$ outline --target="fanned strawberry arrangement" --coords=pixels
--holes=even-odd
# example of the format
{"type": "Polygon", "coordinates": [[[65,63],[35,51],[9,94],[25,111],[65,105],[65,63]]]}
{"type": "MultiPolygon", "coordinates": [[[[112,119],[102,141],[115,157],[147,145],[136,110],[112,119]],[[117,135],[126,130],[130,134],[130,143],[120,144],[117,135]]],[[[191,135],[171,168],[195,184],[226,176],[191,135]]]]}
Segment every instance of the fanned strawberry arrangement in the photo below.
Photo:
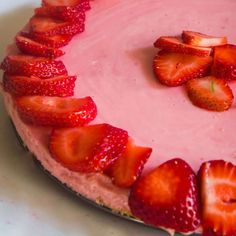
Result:
{"type": "Polygon", "coordinates": [[[28,31],[23,31],[17,34],[15,38],[15,43],[20,52],[16,54],[7,55],[1,65],[1,69],[4,70],[3,83],[4,90],[12,95],[20,118],[26,123],[37,126],[44,126],[52,128],[49,147],[52,157],[65,167],[71,170],[84,173],[95,172],[103,173],[111,178],[115,185],[128,188],[132,186],[139,176],[152,151],[150,147],[140,147],[135,145],[125,130],[107,124],[87,125],[96,118],[97,112],[97,108],[95,103],[91,97],[79,98],[73,97],[75,84],[77,77],[69,74],[63,62],[57,59],[64,54],[63,47],[67,45],[74,36],[84,31],[85,15],[86,11],[90,9],[90,4],[89,0],[43,0],[42,6],[36,9],[33,17],[29,20],[28,27],[28,31]]]}
{"type": "Polygon", "coordinates": [[[167,37],[163,36],[157,39],[153,46],[161,49],[155,58],[153,64],[154,72],[158,80],[163,84],[169,86],[179,86],[185,84],[186,91],[193,104],[202,108],[213,111],[224,111],[229,109],[233,102],[234,96],[229,84],[230,80],[235,80],[236,76],[235,70],[236,68],[236,46],[228,44],[226,37],[217,37],[191,31],[183,31],[182,37],[167,37]]]}
{"type": "Polygon", "coordinates": [[[112,126],[108,124],[88,125],[97,116],[97,108],[94,101],[91,97],[79,98],[72,97],[74,93],[75,82],[78,77],[69,75],[65,66],[62,61],[56,59],[64,54],[62,47],[68,44],[75,35],[84,31],[85,16],[85,12],[90,9],[90,5],[89,0],[43,0],[41,7],[36,9],[33,17],[29,20],[28,31],[23,31],[16,35],[15,44],[19,50],[19,54],[7,55],[0,67],[4,70],[3,83],[4,90],[12,95],[14,99],[16,108],[20,117],[25,123],[40,126],[45,126],[53,128],[50,140],[49,148],[53,158],[72,171],[85,172],[107,172],[115,184],[124,187],[131,187],[140,174],[144,165],[151,153],[152,149],[144,147],[139,147],[134,144],[130,145],[129,137],[126,131],[112,126]],[[128,164],[131,168],[125,168],[128,164]]]}
{"type": "MultiPolygon", "coordinates": [[[[111,178],[111,182],[120,188],[130,188],[129,203],[131,213],[136,217],[151,225],[182,233],[192,233],[202,227],[203,235],[208,236],[236,236],[235,222],[236,216],[236,166],[221,160],[203,163],[197,175],[184,160],[177,158],[168,161],[157,167],[149,173],[142,175],[142,171],[152,152],[150,147],[137,146],[125,130],[106,124],[88,125],[97,116],[97,106],[91,97],[79,98],[73,97],[75,84],[77,77],[69,75],[62,61],[56,59],[64,54],[62,47],[68,44],[75,35],[84,31],[85,12],[90,9],[89,0],[43,0],[42,7],[35,9],[35,15],[29,20],[29,30],[19,33],[14,40],[19,50],[19,54],[7,55],[0,67],[4,70],[3,83],[4,90],[12,95],[20,118],[27,124],[50,127],[52,131],[50,136],[49,149],[52,157],[63,166],[72,171],[83,173],[101,173],[111,178]]],[[[227,81],[236,78],[235,72],[236,46],[228,45],[226,37],[213,37],[190,31],[183,31],[182,39],[173,37],[161,37],[156,41],[155,46],[162,49],[154,60],[154,70],[160,82],[169,86],[177,86],[186,83],[186,88],[192,102],[196,105],[207,109],[220,111],[228,109],[232,105],[233,95],[227,81]]]]}

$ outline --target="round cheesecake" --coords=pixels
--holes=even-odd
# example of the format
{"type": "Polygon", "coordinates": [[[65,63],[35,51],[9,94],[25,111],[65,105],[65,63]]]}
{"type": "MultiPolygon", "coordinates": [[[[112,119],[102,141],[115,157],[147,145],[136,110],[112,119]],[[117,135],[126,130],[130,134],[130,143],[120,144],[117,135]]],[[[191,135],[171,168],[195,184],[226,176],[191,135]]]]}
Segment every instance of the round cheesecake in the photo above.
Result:
{"type": "MultiPolygon", "coordinates": [[[[160,84],[153,74],[152,63],[157,51],[153,46],[154,40],[163,35],[180,35],[183,30],[193,30],[212,35],[227,36],[230,44],[236,41],[236,18],[235,14],[236,2],[221,0],[210,1],[164,0],[131,0],[127,1],[117,0],[97,0],[91,2],[92,9],[87,13],[86,26],[85,32],[73,38],[69,45],[63,48],[66,54],[58,59],[63,61],[70,75],[77,75],[75,97],[82,97],[91,96],[98,107],[98,114],[92,124],[107,123],[126,130],[138,145],[151,147],[153,151],[144,169],[143,174],[172,158],[180,157],[190,164],[196,172],[204,161],[215,159],[223,159],[236,164],[236,137],[233,132],[236,128],[234,120],[236,116],[235,104],[227,112],[211,112],[192,105],[183,87],[176,87],[170,88],[160,84]]],[[[29,125],[22,122],[18,115],[14,102],[10,94],[3,92],[6,107],[18,133],[27,147],[50,173],[73,190],[91,200],[104,205],[123,214],[131,214],[128,204],[129,190],[115,186],[107,176],[99,173],[93,173],[87,174],[70,171],[52,158],[49,151],[48,142],[51,129],[29,125]]],[[[231,81],[231,87],[236,93],[236,84],[231,81]]]]}

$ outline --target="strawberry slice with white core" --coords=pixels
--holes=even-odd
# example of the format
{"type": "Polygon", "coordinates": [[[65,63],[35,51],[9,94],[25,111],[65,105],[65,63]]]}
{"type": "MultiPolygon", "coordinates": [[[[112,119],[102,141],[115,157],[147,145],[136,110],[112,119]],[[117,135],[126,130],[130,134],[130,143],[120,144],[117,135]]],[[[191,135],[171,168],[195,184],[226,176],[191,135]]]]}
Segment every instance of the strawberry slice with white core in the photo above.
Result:
{"type": "Polygon", "coordinates": [[[20,55],[8,55],[1,64],[1,69],[5,71],[7,74],[12,75],[20,75],[30,77],[30,76],[34,76],[42,78],[49,78],[62,75],[67,75],[67,71],[63,62],[58,60],[53,60],[48,58],[42,57],[35,57],[22,54],[18,54],[20,55]]]}
{"type": "Polygon", "coordinates": [[[114,127],[108,124],[99,124],[95,125],[66,129],[55,129],[52,133],[50,140],[50,150],[52,157],[64,166],[68,168],[73,171],[84,172],[86,173],[91,172],[102,172],[109,166],[118,158],[122,155],[128,141],[128,133],[122,129],[114,127]]]}
{"type": "Polygon", "coordinates": [[[223,111],[228,110],[231,106],[234,98],[233,93],[231,89],[225,80],[215,78],[214,76],[207,76],[207,77],[189,80],[186,84],[186,89],[189,97],[193,104],[201,108],[214,111],[223,111]]]}
{"type": "Polygon", "coordinates": [[[106,173],[111,177],[114,184],[120,187],[126,188],[131,187],[138,178],[140,175],[142,171],[144,166],[148,159],[152,151],[152,149],[148,147],[144,147],[136,146],[130,138],[129,141],[125,150],[121,157],[115,161],[115,163],[110,167],[106,173]]]}
{"type": "Polygon", "coordinates": [[[177,53],[172,53],[164,51],[160,51],[157,55],[154,60],[153,66],[154,72],[158,80],[163,84],[170,86],[177,86],[181,85],[190,79],[195,78],[206,76],[209,71],[212,64],[212,57],[208,56],[209,57],[199,57],[194,55],[190,55],[177,53]]]}
{"type": "Polygon", "coordinates": [[[54,58],[62,56],[65,53],[59,49],[51,48],[53,47],[48,47],[44,45],[34,41],[26,37],[18,35],[17,37],[16,35],[16,44],[19,50],[23,53],[30,55],[42,57],[47,57],[54,58]]]}
{"type": "Polygon", "coordinates": [[[201,222],[200,218],[199,197],[196,176],[190,166],[183,160],[177,158],[168,161],[156,168],[146,175],[137,180],[131,190],[129,198],[129,204],[132,214],[146,223],[158,227],[166,228],[178,232],[185,233],[189,233],[193,232],[199,228],[201,222]]]}
{"type": "Polygon", "coordinates": [[[214,160],[207,162],[203,163],[198,174],[201,190],[202,213],[203,225],[203,235],[230,236],[236,236],[236,170],[236,166],[231,163],[220,160],[214,160]]]}
{"type": "Polygon", "coordinates": [[[33,95],[50,96],[57,96],[62,97],[73,96],[74,94],[74,90],[76,78],[76,76],[60,76],[52,78],[46,79],[41,79],[37,77],[14,76],[9,76],[11,75],[4,74],[3,79],[3,86],[5,91],[10,93],[15,96],[29,96],[33,95]]]}
{"type": "Polygon", "coordinates": [[[55,18],[59,20],[67,21],[71,21],[73,22],[77,21],[84,23],[85,21],[85,13],[82,7],[78,7],[60,6],[47,6],[49,7],[44,7],[36,8],[35,11],[35,15],[42,16],[47,16],[55,18]]]}
{"type": "Polygon", "coordinates": [[[74,36],[66,35],[59,35],[49,36],[51,37],[36,34],[27,32],[22,32],[19,34],[25,37],[29,38],[39,43],[49,47],[55,48],[59,48],[65,46],[70,42],[73,37],[74,36]]]}
{"type": "Polygon", "coordinates": [[[54,19],[49,17],[35,16],[33,16],[30,20],[29,27],[30,25],[30,32],[32,33],[41,35],[46,36],[63,35],[70,35],[72,36],[80,33],[84,31],[84,23],[82,22],[67,22],[59,20],[54,19]]]}
{"type": "Polygon", "coordinates": [[[227,45],[223,46],[220,46],[215,48],[214,55],[214,61],[212,71],[213,75],[214,75],[217,77],[222,78],[228,80],[235,80],[236,78],[236,45],[227,45]]]}
{"type": "Polygon", "coordinates": [[[40,126],[63,127],[69,127],[82,126],[87,124],[95,118],[97,114],[96,106],[91,97],[79,98],[62,98],[58,97],[38,96],[24,96],[22,97],[17,97],[15,101],[18,112],[22,120],[27,123],[40,126]]]}
{"type": "Polygon", "coordinates": [[[189,54],[199,56],[208,56],[211,54],[212,50],[210,47],[199,47],[190,45],[183,43],[182,39],[175,37],[169,37],[161,36],[163,37],[158,38],[154,44],[155,47],[166,50],[167,51],[177,53],[189,54]]]}
{"type": "Polygon", "coordinates": [[[204,47],[213,47],[227,44],[227,38],[225,37],[217,37],[204,34],[198,32],[190,31],[183,31],[182,36],[183,42],[190,45],[204,47]]]}

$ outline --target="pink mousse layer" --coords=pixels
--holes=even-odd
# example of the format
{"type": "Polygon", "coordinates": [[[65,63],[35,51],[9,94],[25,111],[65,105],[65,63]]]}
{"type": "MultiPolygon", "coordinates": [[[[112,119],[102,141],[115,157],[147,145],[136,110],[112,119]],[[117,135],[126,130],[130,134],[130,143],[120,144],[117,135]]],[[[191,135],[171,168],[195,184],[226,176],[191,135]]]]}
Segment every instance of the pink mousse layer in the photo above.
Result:
{"type": "MultiPolygon", "coordinates": [[[[236,17],[235,13],[236,1],[222,0],[207,1],[203,0],[178,0],[174,1],[170,0],[97,0],[92,2],[92,10],[87,13],[86,30],[83,34],[75,37],[69,45],[64,48],[66,55],[61,58],[67,67],[69,73],[78,75],[78,79],[75,93],[77,97],[92,96],[98,108],[98,115],[94,123],[108,123],[127,130],[137,144],[152,147],[153,152],[144,170],[146,172],[167,160],[176,157],[184,158],[196,172],[202,162],[211,159],[223,159],[236,163],[236,121],[236,104],[227,112],[219,113],[206,111],[192,105],[187,97],[183,87],[171,88],[159,84],[152,73],[152,60],[157,51],[152,45],[156,38],[163,35],[178,35],[184,30],[193,30],[218,36],[228,36],[230,43],[236,43],[236,17]]],[[[5,93],[5,103],[20,135],[28,147],[52,174],[70,187],[92,200],[101,202],[117,211],[130,212],[127,201],[129,190],[119,188],[113,185],[108,177],[98,174],[84,174],[72,172],[63,167],[52,159],[48,150],[48,138],[50,130],[30,126],[22,123],[17,114],[11,97],[5,93]]],[[[236,95],[236,84],[232,82],[232,87],[236,95]]]]}

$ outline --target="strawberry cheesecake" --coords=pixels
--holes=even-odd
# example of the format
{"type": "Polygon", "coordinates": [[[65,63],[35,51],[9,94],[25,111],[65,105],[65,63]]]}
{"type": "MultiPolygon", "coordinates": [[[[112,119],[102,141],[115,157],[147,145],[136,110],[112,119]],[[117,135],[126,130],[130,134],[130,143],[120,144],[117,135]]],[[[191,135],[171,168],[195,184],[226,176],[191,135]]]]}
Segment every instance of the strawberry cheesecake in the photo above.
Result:
{"type": "Polygon", "coordinates": [[[234,96],[236,92],[236,45],[235,16],[236,2],[221,0],[212,1],[132,0],[127,1],[115,0],[43,0],[28,23],[24,30],[18,32],[13,45],[10,45],[0,68],[4,71],[2,93],[7,111],[24,143],[46,170],[61,182],[77,193],[116,212],[136,218],[147,224],[164,229],[172,234],[176,232],[187,234],[196,232],[205,235],[235,236],[236,202],[236,140],[233,130],[236,130],[234,96]]]}

